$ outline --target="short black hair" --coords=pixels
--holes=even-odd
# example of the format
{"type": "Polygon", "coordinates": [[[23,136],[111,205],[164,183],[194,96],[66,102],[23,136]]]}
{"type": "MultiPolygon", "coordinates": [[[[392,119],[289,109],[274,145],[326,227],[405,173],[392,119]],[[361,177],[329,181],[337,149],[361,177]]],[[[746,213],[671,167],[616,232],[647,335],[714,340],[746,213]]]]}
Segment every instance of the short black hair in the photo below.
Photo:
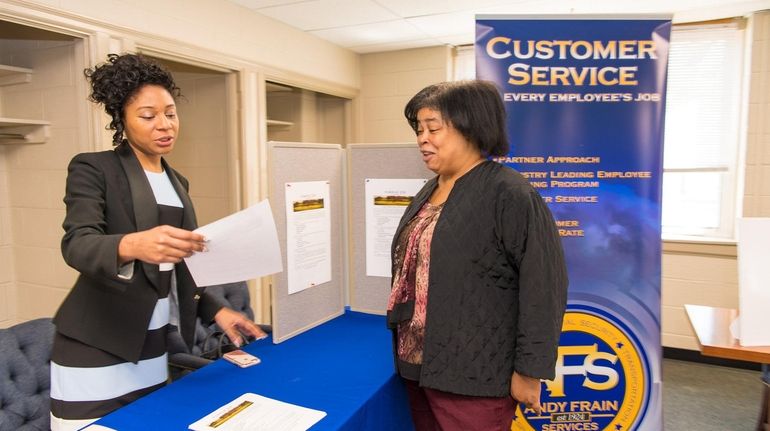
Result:
{"type": "Polygon", "coordinates": [[[427,108],[440,112],[444,120],[448,122],[470,142],[479,149],[484,156],[502,156],[508,154],[509,150],[506,128],[506,113],[500,94],[497,88],[492,82],[479,80],[444,82],[428,86],[412,97],[405,107],[404,114],[412,129],[417,133],[418,127],[417,113],[422,109],[427,108]]]}
{"type": "Polygon", "coordinates": [[[113,145],[117,145],[123,142],[124,122],[124,108],[142,87],[149,85],[157,85],[165,88],[176,100],[181,94],[180,90],[176,85],[170,72],[157,61],[139,54],[109,54],[107,62],[100,64],[93,68],[83,70],[84,74],[91,85],[92,91],[88,99],[93,102],[103,104],[106,112],[113,118],[107,129],[114,130],[113,139],[113,145]]]}

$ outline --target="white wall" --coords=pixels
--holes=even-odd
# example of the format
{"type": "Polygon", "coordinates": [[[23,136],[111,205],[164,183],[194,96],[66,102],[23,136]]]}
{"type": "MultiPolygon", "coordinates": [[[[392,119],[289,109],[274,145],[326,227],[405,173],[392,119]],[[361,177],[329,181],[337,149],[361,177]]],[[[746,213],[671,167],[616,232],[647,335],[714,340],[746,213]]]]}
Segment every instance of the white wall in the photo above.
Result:
{"type": "Polygon", "coordinates": [[[10,203],[9,196],[8,175],[6,165],[6,149],[0,146],[0,327],[5,327],[9,325],[11,319],[16,313],[16,293],[14,281],[15,276],[11,221],[10,216],[10,203]]]}
{"type": "Polygon", "coordinates": [[[770,217],[770,10],[755,15],[752,38],[753,48],[753,53],[751,61],[751,75],[748,130],[744,203],[743,213],[748,217],[770,217]]]}
{"type": "Polygon", "coordinates": [[[231,155],[227,95],[227,78],[225,74],[179,72],[172,69],[177,85],[181,88],[183,97],[177,103],[178,113],[180,121],[180,134],[178,142],[168,159],[172,167],[186,177],[190,183],[190,196],[194,205],[199,226],[213,222],[238,210],[235,197],[229,179],[236,173],[231,155]]]}
{"type": "Polygon", "coordinates": [[[0,146],[0,187],[3,193],[0,203],[0,298],[0,326],[7,326],[18,321],[52,315],[68,292],[76,276],[75,272],[64,263],[60,249],[64,211],[63,197],[67,163],[74,154],[83,151],[87,126],[82,89],[81,66],[83,61],[82,43],[77,40],[5,40],[0,41],[0,63],[33,69],[32,82],[0,88],[0,116],[51,121],[51,137],[46,144],[21,144],[0,146]]]}
{"type": "Polygon", "coordinates": [[[361,92],[357,102],[357,122],[354,142],[372,143],[393,142],[416,142],[414,133],[408,125],[403,115],[404,107],[411,97],[426,86],[451,79],[453,51],[449,46],[422,48],[362,55],[361,92]]]}
{"type": "Polygon", "coordinates": [[[224,58],[237,59],[277,71],[294,73],[308,79],[354,88],[359,86],[359,59],[357,54],[305,33],[228,1],[206,0],[27,0],[10,2],[0,1],[0,20],[3,13],[18,17],[64,17],[79,25],[118,34],[128,30],[141,33],[147,38],[156,38],[158,46],[165,45],[173,51],[185,51],[196,56],[195,50],[209,50],[224,58]]]}

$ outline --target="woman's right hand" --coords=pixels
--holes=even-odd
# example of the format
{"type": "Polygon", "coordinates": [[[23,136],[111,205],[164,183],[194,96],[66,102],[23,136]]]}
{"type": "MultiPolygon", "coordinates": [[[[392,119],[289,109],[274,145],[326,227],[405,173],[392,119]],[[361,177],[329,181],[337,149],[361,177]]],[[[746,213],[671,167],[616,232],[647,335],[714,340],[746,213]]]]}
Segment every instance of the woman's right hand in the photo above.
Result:
{"type": "Polygon", "coordinates": [[[124,264],[133,260],[139,260],[150,264],[171,263],[179,263],[183,258],[191,256],[195,252],[205,251],[205,239],[201,234],[167,225],[162,225],[149,230],[127,234],[121,239],[118,248],[119,265],[124,264]]]}
{"type": "Polygon", "coordinates": [[[511,381],[510,392],[513,399],[517,402],[523,403],[526,407],[535,411],[539,416],[542,412],[542,406],[540,401],[541,397],[541,381],[535,378],[520,374],[514,371],[511,381]]]}

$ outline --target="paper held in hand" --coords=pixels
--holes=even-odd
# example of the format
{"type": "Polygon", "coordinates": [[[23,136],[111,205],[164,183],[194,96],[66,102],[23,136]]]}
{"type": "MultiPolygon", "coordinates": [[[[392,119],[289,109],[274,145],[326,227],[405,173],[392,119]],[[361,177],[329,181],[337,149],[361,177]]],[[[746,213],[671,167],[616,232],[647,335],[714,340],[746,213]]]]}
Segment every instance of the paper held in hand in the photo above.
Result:
{"type": "Polygon", "coordinates": [[[277,232],[269,203],[266,199],[259,203],[195,230],[207,238],[206,246],[208,251],[194,254],[184,260],[196,284],[201,287],[242,281],[252,279],[282,271],[282,261],[277,232]]]}
{"type": "Polygon", "coordinates": [[[238,430],[261,431],[272,431],[276,430],[289,431],[305,431],[326,416],[325,412],[311,409],[286,403],[251,393],[246,393],[189,426],[189,430],[198,431],[231,431],[238,430]]]}

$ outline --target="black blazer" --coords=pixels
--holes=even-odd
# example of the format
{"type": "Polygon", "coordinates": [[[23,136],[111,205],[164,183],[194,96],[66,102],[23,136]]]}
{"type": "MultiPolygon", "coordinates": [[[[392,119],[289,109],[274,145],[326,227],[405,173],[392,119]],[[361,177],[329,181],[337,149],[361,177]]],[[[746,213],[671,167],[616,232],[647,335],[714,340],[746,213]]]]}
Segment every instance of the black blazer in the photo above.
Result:
{"type": "MultiPolygon", "coordinates": [[[[75,285],[58,310],[54,318],[57,329],[61,334],[106,351],[128,361],[135,362],[139,360],[152,313],[158,298],[159,266],[135,261],[133,277],[129,280],[118,277],[118,244],[124,235],[153,228],[159,225],[157,206],[151,187],[138,160],[129,145],[125,143],[110,151],[78,154],[69,164],[64,201],[67,209],[63,227],[65,231],[61,246],[65,261],[80,273],[75,285]]],[[[180,331],[187,345],[192,346],[196,316],[200,316],[206,322],[211,322],[215,313],[225,305],[196,286],[185,264],[181,262],[175,266],[180,314],[180,331]]],[[[188,194],[188,181],[162,160],[163,166],[184,206],[183,229],[194,230],[197,224],[193,206],[188,194]]]]}

